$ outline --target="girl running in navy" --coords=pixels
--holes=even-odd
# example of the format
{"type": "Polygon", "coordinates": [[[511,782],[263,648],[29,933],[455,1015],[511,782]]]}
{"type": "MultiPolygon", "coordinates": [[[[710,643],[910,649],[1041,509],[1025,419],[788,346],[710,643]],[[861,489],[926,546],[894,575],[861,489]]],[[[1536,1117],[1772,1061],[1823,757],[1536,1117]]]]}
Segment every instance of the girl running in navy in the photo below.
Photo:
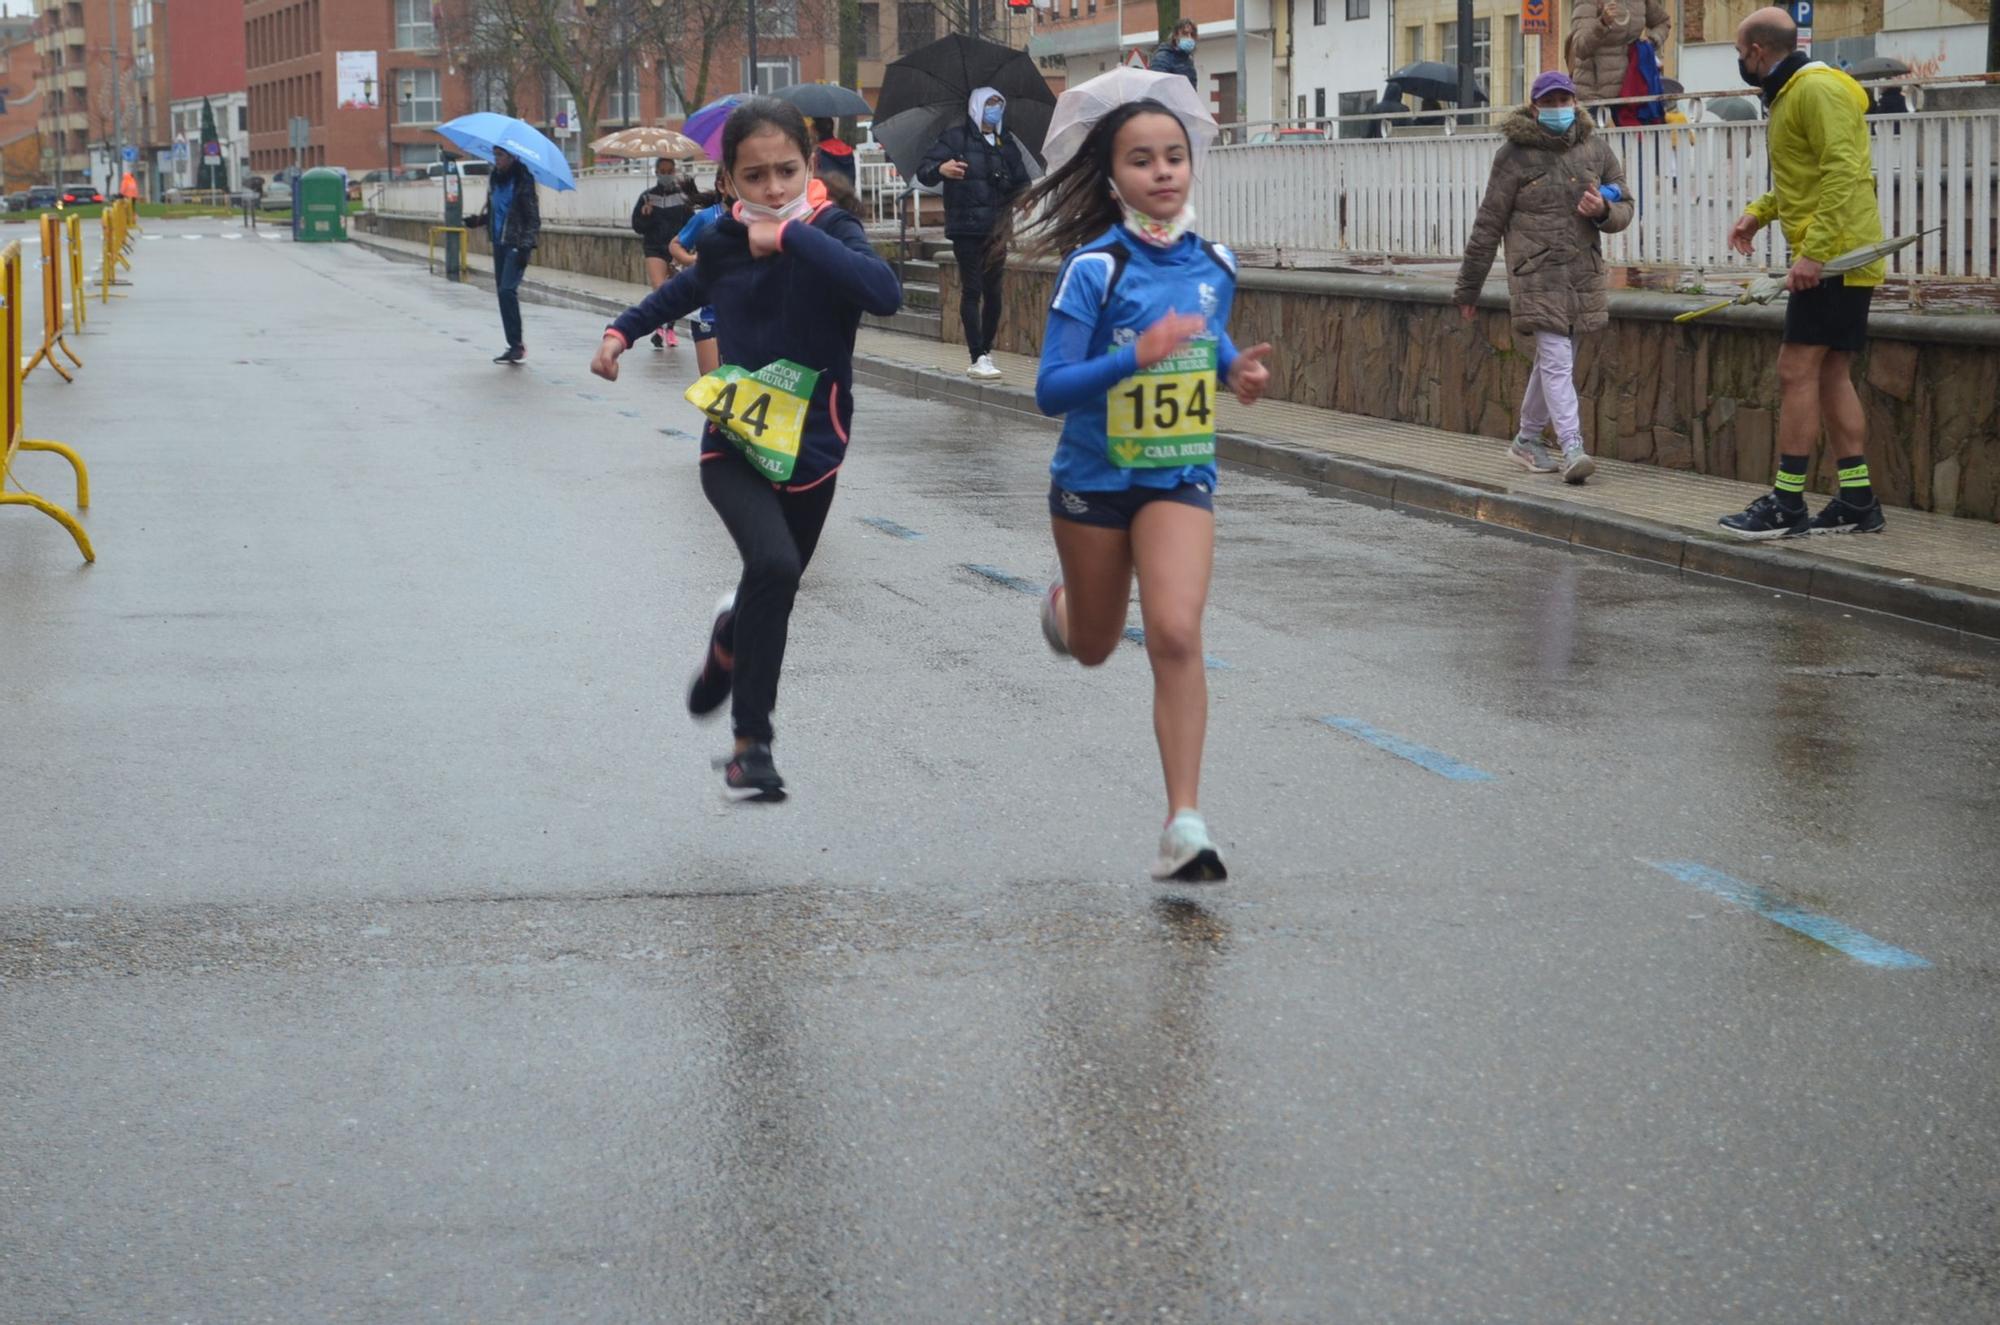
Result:
{"type": "Polygon", "coordinates": [[[1232,254],[1191,231],[1192,143],[1180,118],[1149,99],[1118,106],[1091,130],[1074,157],[1029,191],[1021,210],[1047,209],[1031,231],[1041,251],[1067,253],[1051,304],[1037,383],[1037,405],[1065,422],[1051,469],[1050,514],[1063,575],[1045,595],[1041,621],[1050,648],[1089,667],[1104,663],[1121,639],[1136,573],[1146,647],[1154,678],[1154,724],[1166,783],[1167,819],[1152,877],[1192,882],[1223,881],[1227,872],[1197,805],[1208,704],[1201,625],[1212,569],[1215,411],[1218,381],[1252,404],[1268,385],[1267,344],[1239,351],[1226,334],[1236,271],[1232,254]]]}
{"type": "Polygon", "coordinates": [[[725,770],[726,787],[736,799],[782,800],[784,784],[773,764],[771,723],[795,593],[828,514],[852,421],[852,351],[861,314],[891,315],[900,307],[901,291],[892,269],[873,251],[860,222],[810,187],[813,145],[800,112],[786,103],[759,96],[736,108],[723,129],[721,169],[737,204],[700,240],[696,264],[619,317],[605,333],[591,370],[616,381],[619,356],[656,327],[712,303],[722,366],[690,391],[710,417],[701,445],[702,488],[738,547],[744,567],[737,589],[718,606],[701,665],[688,690],[689,713],[702,718],[732,699],[735,746],[725,770]]]}

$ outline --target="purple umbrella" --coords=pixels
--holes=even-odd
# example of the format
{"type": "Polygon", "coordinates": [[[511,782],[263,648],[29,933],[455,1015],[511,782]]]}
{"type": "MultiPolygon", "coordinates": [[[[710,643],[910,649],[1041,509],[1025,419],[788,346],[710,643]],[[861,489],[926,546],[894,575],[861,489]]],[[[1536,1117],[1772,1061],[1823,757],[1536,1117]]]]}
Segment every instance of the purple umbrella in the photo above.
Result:
{"type": "Polygon", "coordinates": [[[721,157],[721,141],[723,129],[729,114],[747,99],[742,94],[729,94],[708,103],[687,117],[682,129],[683,134],[697,142],[711,159],[719,161],[721,157]]]}

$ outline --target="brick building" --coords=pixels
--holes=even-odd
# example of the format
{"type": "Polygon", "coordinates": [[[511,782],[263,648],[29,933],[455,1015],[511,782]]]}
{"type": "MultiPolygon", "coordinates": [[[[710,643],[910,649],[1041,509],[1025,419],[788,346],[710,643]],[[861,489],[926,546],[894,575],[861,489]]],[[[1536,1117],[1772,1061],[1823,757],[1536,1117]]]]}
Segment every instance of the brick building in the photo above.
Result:
{"type": "Polygon", "coordinates": [[[107,5],[76,0],[41,0],[37,15],[37,48],[41,63],[38,125],[42,136],[47,182],[89,179],[101,187],[117,185],[114,161],[121,146],[137,148],[143,170],[147,148],[164,137],[163,116],[151,116],[145,87],[151,71],[135,42],[134,17],[149,28],[153,4],[148,0],[107,5]]]}
{"type": "Polygon", "coordinates": [[[39,92],[40,58],[35,35],[36,19],[31,16],[0,19],[0,98],[4,98],[4,110],[0,110],[0,167],[6,191],[19,191],[40,180],[44,171],[39,124],[39,92]]]}
{"type": "Polygon", "coordinates": [[[171,187],[194,187],[202,161],[202,111],[205,103],[214,111],[224,188],[237,186],[248,172],[247,93],[244,8],[243,0],[171,0],[165,18],[165,53],[170,145],[162,173],[171,187]]]}

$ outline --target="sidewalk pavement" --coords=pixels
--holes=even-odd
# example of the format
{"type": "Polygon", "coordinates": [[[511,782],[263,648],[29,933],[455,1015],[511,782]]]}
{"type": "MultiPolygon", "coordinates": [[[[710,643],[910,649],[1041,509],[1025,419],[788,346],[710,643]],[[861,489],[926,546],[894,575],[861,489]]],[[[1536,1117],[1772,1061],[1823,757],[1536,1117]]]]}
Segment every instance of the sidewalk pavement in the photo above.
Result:
{"type": "MultiPolygon", "coordinates": [[[[1734,579],[1774,590],[1896,615],[1976,636],[2000,639],[2000,524],[1890,508],[1888,532],[1749,545],[1720,533],[1716,519],[1744,507],[1767,488],[1761,485],[1599,457],[1596,476],[1586,486],[1567,486],[1554,475],[1530,475],[1506,458],[1498,440],[1277,401],[1245,407],[1225,394],[1219,417],[1219,453],[1226,463],[1273,472],[1346,498],[1376,501],[1486,523],[1587,548],[1637,557],[1688,572],[1734,579]]],[[[857,372],[877,382],[1032,414],[1035,359],[996,352],[1003,376],[997,383],[968,380],[962,346],[863,326],[857,342],[857,372]]],[[[644,296],[643,285],[531,266],[523,286],[524,297],[615,314],[644,296]]],[[[354,239],[394,259],[422,261],[424,245],[355,231],[354,239]]],[[[490,283],[490,262],[474,254],[469,266],[475,281],[490,283]]]]}

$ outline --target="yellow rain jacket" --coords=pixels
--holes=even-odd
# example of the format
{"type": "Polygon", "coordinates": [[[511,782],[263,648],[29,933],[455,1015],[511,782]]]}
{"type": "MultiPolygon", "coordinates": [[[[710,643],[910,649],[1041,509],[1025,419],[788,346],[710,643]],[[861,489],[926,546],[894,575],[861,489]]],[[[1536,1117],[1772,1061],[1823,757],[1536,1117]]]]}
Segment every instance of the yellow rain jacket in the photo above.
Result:
{"type": "MultiPolygon", "coordinates": [[[[1786,81],[1772,102],[1768,134],[1774,189],[1751,203],[1747,210],[1765,225],[1777,219],[1794,256],[1822,262],[1884,238],[1875,188],[1870,139],[1864,116],[1869,104],[1866,91],[1848,74],[1817,61],[1804,65],[1786,81]]],[[[1846,285],[1879,286],[1885,279],[1886,263],[1881,260],[1845,274],[1846,285]]]]}

